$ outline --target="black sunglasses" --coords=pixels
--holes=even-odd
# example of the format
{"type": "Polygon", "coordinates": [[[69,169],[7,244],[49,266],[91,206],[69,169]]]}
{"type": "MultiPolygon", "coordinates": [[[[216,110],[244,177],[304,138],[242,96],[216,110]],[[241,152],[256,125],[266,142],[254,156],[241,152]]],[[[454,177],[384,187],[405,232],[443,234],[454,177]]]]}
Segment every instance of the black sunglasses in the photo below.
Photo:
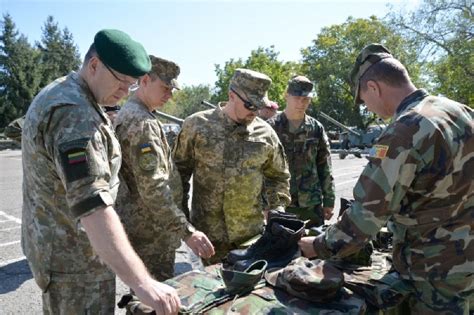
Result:
{"type": "Polygon", "coordinates": [[[248,110],[254,112],[258,111],[260,109],[255,105],[250,102],[251,101],[246,100],[241,96],[233,89],[230,90],[234,93],[235,93],[244,104],[244,107],[248,110]]]}

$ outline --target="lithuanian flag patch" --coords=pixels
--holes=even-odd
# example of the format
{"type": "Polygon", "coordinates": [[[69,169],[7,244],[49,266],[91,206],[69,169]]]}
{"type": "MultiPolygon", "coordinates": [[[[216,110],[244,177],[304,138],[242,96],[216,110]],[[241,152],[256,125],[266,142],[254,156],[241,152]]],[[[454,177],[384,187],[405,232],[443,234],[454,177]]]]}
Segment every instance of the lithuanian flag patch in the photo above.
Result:
{"type": "Polygon", "coordinates": [[[67,155],[68,159],[68,164],[75,164],[83,162],[87,161],[86,160],[86,152],[84,151],[78,151],[80,152],[70,153],[67,155]]]}
{"type": "Polygon", "coordinates": [[[369,152],[369,156],[374,158],[378,158],[382,159],[386,157],[389,147],[390,146],[384,145],[373,145],[369,152]]]}

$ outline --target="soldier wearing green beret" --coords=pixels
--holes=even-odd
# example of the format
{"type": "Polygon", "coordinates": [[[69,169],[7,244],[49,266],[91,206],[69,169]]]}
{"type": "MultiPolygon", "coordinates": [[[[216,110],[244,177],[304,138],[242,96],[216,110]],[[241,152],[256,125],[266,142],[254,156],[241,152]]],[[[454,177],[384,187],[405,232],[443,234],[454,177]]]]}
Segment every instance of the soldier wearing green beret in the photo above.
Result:
{"type": "Polygon", "coordinates": [[[416,88],[412,82],[405,67],[381,44],[371,44],[364,48],[358,56],[351,74],[356,104],[365,103],[368,109],[385,119],[393,119],[371,150],[368,163],[354,188],[354,201],[336,224],[328,227],[326,233],[314,238],[303,238],[299,243],[304,254],[309,257],[327,258],[331,256],[347,256],[356,251],[375,235],[385,223],[393,233],[393,266],[407,288],[411,288],[411,293],[406,301],[412,314],[468,314],[473,299],[474,275],[474,179],[473,155],[474,149],[474,111],[467,106],[443,97],[432,96],[425,90],[416,88]]]}
{"type": "Polygon", "coordinates": [[[118,174],[121,162],[121,151],[110,121],[101,107],[114,105],[136,87],[137,79],[150,71],[151,63],[143,46],[119,30],[103,30],[97,33],[80,70],[56,80],[43,89],[34,99],[27,112],[23,127],[22,145],[23,181],[22,247],[36,281],[43,293],[43,310],[45,314],[113,314],[115,303],[115,273],[134,290],[143,302],[150,305],[160,314],[177,314],[180,302],[174,289],[153,279],[131,246],[114,208],[119,183],[118,174]]]}
{"type": "Polygon", "coordinates": [[[213,246],[204,233],[197,231],[187,220],[181,208],[182,200],[182,188],[180,176],[171,158],[171,151],[161,124],[155,115],[155,110],[162,107],[172,96],[172,91],[179,88],[177,80],[180,70],[177,63],[150,55],[152,69],[140,79],[139,88],[135,94],[131,96],[119,113],[115,121],[116,132],[122,149],[123,159],[120,173],[121,179],[117,203],[117,210],[126,230],[132,245],[144,262],[146,266],[155,278],[162,281],[174,276],[175,249],[180,246],[180,240],[183,239],[197,255],[208,258],[214,254],[213,246]]]}
{"type": "Polygon", "coordinates": [[[246,69],[237,69],[231,80],[228,94],[229,102],[221,103],[214,109],[195,113],[185,120],[174,147],[173,157],[181,176],[184,190],[183,209],[187,209],[190,177],[193,177],[192,207],[189,212],[191,223],[206,234],[214,245],[216,254],[207,263],[218,262],[231,250],[250,238],[262,232],[264,210],[261,200],[262,189],[266,196],[269,209],[282,209],[289,204],[289,172],[283,148],[274,130],[257,116],[257,112],[268,103],[267,92],[272,80],[264,74],[246,69]]]}
{"type": "Polygon", "coordinates": [[[306,227],[316,227],[321,225],[332,216],[335,198],[334,180],[332,174],[330,149],[329,140],[321,123],[305,113],[314,95],[314,85],[306,76],[296,75],[289,80],[285,95],[287,106],[284,111],[267,121],[276,131],[285,149],[291,175],[290,184],[291,204],[285,211],[297,214],[303,220],[308,220],[306,227]]]}

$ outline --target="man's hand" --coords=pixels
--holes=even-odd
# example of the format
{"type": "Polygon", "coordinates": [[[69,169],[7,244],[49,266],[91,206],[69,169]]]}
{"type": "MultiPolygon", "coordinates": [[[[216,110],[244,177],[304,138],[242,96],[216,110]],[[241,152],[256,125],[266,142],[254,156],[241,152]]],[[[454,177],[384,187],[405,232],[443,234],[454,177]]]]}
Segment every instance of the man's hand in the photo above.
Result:
{"type": "Polygon", "coordinates": [[[335,208],[331,207],[323,207],[323,215],[325,220],[330,220],[332,218],[333,214],[333,209],[335,208]]]}
{"type": "Polygon", "coordinates": [[[199,231],[196,231],[184,241],[191,248],[194,253],[195,254],[205,259],[207,259],[214,255],[215,253],[214,247],[208,238],[203,232],[199,231]]]}
{"type": "Polygon", "coordinates": [[[316,257],[316,253],[313,246],[313,243],[315,239],[315,237],[302,237],[298,242],[298,244],[302,252],[303,256],[308,258],[312,258],[316,257]]]}
{"type": "Polygon", "coordinates": [[[149,278],[146,282],[136,288],[133,288],[135,293],[141,302],[149,306],[154,309],[157,315],[165,315],[178,314],[181,305],[180,300],[177,293],[175,289],[170,286],[152,279],[153,278],[149,278]]]}

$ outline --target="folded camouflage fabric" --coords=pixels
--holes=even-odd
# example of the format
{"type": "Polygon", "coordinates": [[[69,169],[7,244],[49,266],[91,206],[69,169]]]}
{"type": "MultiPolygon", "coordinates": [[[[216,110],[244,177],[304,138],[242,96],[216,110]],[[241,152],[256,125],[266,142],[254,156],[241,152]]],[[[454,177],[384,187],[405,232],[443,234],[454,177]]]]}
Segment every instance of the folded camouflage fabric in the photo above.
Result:
{"type": "Polygon", "coordinates": [[[231,294],[240,294],[252,291],[257,283],[261,280],[265,271],[267,267],[267,262],[264,260],[258,260],[252,264],[246,269],[243,271],[238,271],[230,269],[220,269],[220,273],[223,280],[225,284],[227,292],[231,294]]]}
{"type": "Polygon", "coordinates": [[[264,277],[271,286],[284,290],[292,295],[309,301],[318,302],[327,301],[335,298],[337,294],[344,284],[344,277],[341,271],[333,266],[329,262],[322,260],[310,260],[304,257],[299,257],[291,262],[289,265],[282,269],[275,270],[275,269],[267,271],[264,277]]]}

